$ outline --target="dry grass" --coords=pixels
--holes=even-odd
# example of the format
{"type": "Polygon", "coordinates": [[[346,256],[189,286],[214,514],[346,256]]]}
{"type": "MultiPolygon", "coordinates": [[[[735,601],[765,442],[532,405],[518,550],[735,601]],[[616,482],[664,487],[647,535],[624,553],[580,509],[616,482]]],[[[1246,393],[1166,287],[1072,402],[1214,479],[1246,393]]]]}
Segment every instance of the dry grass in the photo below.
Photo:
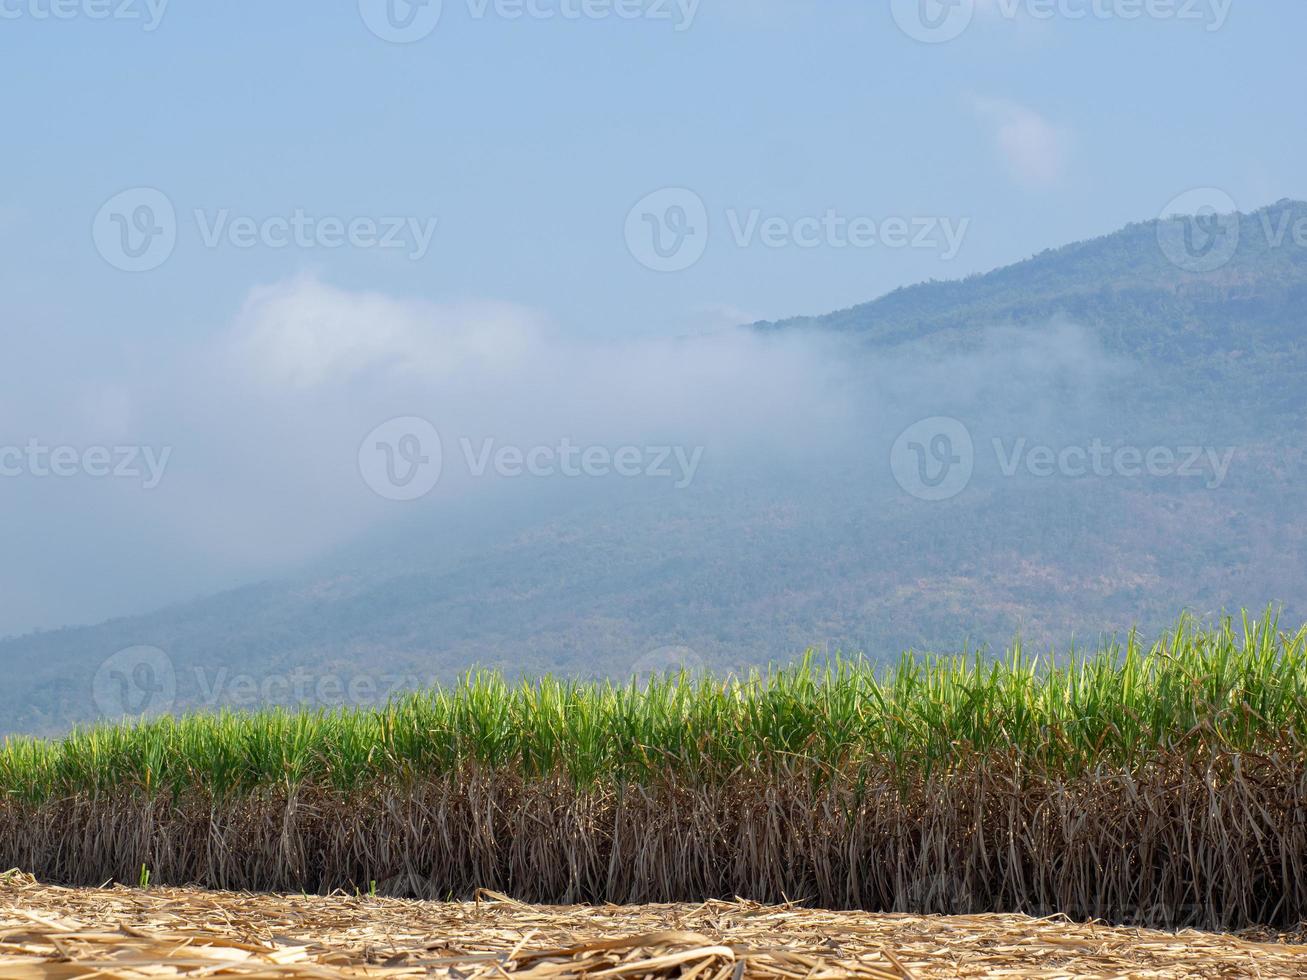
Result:
{"type": "Polygon", "coordinates": [[[919,914],[1005,912],[1093,919],[1159,928],[1196,927],[1223,931],[1261,924],[1295,929],[1307,916],[1307,772],[1292,764],[1243,759],[1238,779],[1228,776],[1229,760],[1172,764],[1061,782],[987,763],[903,790],[881,783],[821,782],[803,768],[780,775],[746,772],[705,787],[672,780],[646,786],[579,788],[565,779],[522,780],[509,774],[471,771],[405,786],[381,783],[360,792],[275,791],[223,800],[196,795],[149,799],[132,792],[55,800],[36,806],[0,801],[0,859],[56,883],[91,887],[110,880],[134,885],[145,865],[155,883],[265,892],[377,891],[392,898],[467,899],[481,886],[542,904],[691,902],[739,896],[766,904],[795,899],[828,908],[919,914]]]}
{"type": "Polygon", "coordinates": [[[505,977],[693,977],[701,980],[862,977],[888,980],[983,977],[1055,978],[1070,977],[1307,977],[1307,948],[1196,932],[1173,934],[1005,915],[978,915],[947,918],[826,912],[739,902],[625,907],[545,907],[524,905],[487,892],[477,903],[441,903],[346,897],[280,897],[167,889],[66,889],[41,886],[26,875],[9,874],[0,883],[0,977],[8,978],[341,977],[505,977]]]}

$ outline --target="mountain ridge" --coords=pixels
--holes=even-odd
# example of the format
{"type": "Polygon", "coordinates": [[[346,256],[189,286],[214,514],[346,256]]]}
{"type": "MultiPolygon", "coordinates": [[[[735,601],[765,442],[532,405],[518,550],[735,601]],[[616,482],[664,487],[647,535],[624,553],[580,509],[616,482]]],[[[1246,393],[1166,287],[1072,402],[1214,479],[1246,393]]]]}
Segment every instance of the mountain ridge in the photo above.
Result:
{"type": "MultiPolygon", "coordinates": [[[[869,301],[823,314],[757,322],[752,326],[765,331],[811,328],[877,333],[885,316],[908,317],[911,326],[902,325],[887,337],[877,336],[877,341],[919,340],[926,333],[942,330],[969,312],[990,293],[1020,284],[1024,294],[1053,295],[1061,302],[1052,306],[1026,299],[1012,307],[1014,322],[1060,314],[1081,315],[1093,309],[1093,303],[1069,304],[1068,296],[1088,299],[1125,290],[1182,294],[1191,291],[1206,301],[1235,293],[1249,269],[1271,252],[1284,258],[1276,267],[1291,274],[1287,292],[1297,301],[1307,297],[1306,248],[1248,248],[1248,238],[1241,235],[1240,248],[1223,268],[1210,272],[1187,272],[1171,264],[1158,244],[1159,219],[1135,222],[1101,236],[1047,249],[1017,262],[954,280],[931,280],[904,286],[869,301]],[[1078,288],[1069,279],[1073,269],[1081,274],[1088,264],[1099,280],[1078,288]],[[928,321],[917,316],[933,314],[936,318],[928,321]],[[924,303],[913,302],[924,296],[931,301],[924,303]]],[[[1286,198],[1253,212],[1238,214],[1240,225],[1266,231],[1268,217],[1281,216],[1271,226],[1307,220],[1307,202],[1286,198]]]]}

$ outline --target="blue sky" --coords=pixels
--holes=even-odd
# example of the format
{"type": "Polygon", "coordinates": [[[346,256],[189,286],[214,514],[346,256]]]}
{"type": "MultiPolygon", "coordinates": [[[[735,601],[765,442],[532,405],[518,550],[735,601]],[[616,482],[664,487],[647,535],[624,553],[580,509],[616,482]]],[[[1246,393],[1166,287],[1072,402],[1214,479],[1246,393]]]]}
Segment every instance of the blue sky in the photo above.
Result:
{"type": "MultiPolygon", "coordinates": [[[[930,46],[904,36],[885,4],[836,0],[701,0],[687,30],[674,20],[569,20],[475,16],[470,0],[447,0],[436,30],[417,44],[389,45],[369,33],[356,3],[198,4],[172,0],[152,33],[138,20],[0,20],[0,67],[8,94],[2,214],[5,306],[110,345],[125,332],[154,335],[214,329],[232,314],[252,285],[311,268],[336,284],[446,301],[489,298],[527,304],[582,332],[671,330],[730,311],[767,318],[839,308],[922,278],[962,276],[1155,214],[1176,194],[1196,185],[1221,187],[1245,208],[1306,191],[1299,69],[1307,9],[1292,3],[1235,3],[1218,31],[1208,5],[1190,12],[1204,19],[1009,19],[994,0],[956,41],[930,46]],[[187,212],[224,210],[261,219],[303,208],[318,215],[438,218],[434,245],[422,260],[358,249],[205,249],[187,212]],[[726,209],[771,215],[940,216],[971,219],[964,246],[950,262],[933,250],[737,247],[724,216],[726,209]],[[165,266],[145,276],[121,275],[97,256],[86,230],[106,198],[136,185],[160,188],[184,216],[177,251],[165,266]],[[622,241],[625,216],[636,199],[668,185],[688,187],[703,197],[715,226],[703,260],[685,273],[659,276],[633,262],[622,241]],[[1003,127],[1028,131],[1005,145],[1003,127]]],[[[6,0],[10,10],[28,11],[50,0],[6,0]]]]}
{"type": "MultiPolygon", "coordinates": [[[[224,417],[225,404],[259,400],[211,366],[216,348],[271,360],[277,418],[334,418],[310,390],[362,349],[370,364],[436,356],[402,327],[362,340],[342,328],[325,354],[302,310],[440,309],[465,354],[529,321],[550,336],[595,342],[699,332],[745,320],[827,312],[923,279],[961,277],[1158,214],[1191,187],[1217,187],[1245,210],[1307,192],[1300,47],[1307,34],[1307,6],[1287,0],[955,1],[971,21],[956,39],[924,44],[899,26],[913,5],[829,0],[683,0],[620,18],[601,0],[578,18],[579,0],[537,0],[534,13],[513,18],[513,1],[445,0],[438,24],[412,43],[388,43],[368,27],[373,1],[202,4],[171,0],[0,0],[0,61],[6,134],[0,184],[0,320],[8,361],[0,442],[125,440],[179,444],[175,466],[186,467],[185,441],[224,417]],[[107,201],[140,187],[163,195],[176,214],[176,241],[158,267],[126,273],[97,249],[107,201]],[[678,271],[654,272],[627,238],[635,203],[667,187],[703,204],[702,257],[678,271]],[[927,235],[922,248],[888,244],[894,223],[955,231],[954,249],[927,235]],[[296,215],[314,223],[306,245],[282,244],[296,215]],[[321,355],[322,370],[309,378],[276,365],[321,355]],[[341,248],[324,220],[364,230],[341,248]],[[846,230],[859,221],[877,242],[850,246],[846,230]],[[381,248],[368,233],[397,230],[398,248],[381,248]],[[284,314],[285,290],[305,302],[284,314]]],[[[0,581],[0,633],[97,618],[265,573],[311,548],[218,554],[211,541],[177,540],[176,529],[211,513],[221,490],[168,501],[169,521],[152,505],[106,515],[100,490],[0,484],[13,552],[0,581]],[[112,560],[138,541],[152,552],[151,571],[132,577],[112,560]],[[90,568],[79,586],[68,568],[90,568]]],[[[341,393],[341,419],[359,400],[341,393]]],[[[229,479],[249,489],[259,472],[229,479]]]]}

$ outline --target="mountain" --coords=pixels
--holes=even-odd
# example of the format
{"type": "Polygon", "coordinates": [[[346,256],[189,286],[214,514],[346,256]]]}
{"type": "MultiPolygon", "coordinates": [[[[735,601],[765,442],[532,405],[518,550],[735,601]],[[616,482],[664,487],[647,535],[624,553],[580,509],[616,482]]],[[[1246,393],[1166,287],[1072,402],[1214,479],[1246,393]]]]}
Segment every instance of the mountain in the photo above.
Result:
{"type": "Polygon", "coordinates": [[[491,490],[480,504],[422,511],[283,581],[261,583],[146,615],[1,641],[0,730],[48,733],[125,710],[372,701],[402,687],[452,678],[474,664],[520,673],[628,676],[680,663],[726,670],[791,658],[810,646],[893,659],[903,648],[1001,647],[1016,637],[1037,645],[1094,642],[1102,631],[1161,628],[1185,608],[1204,616],[1243,606],[1282,605],[1286,619],[1307,619],[1307,515],[1303,495],[1307,367],[1307,203],[1284,201],[1255,213],[1139,224],[961,281],[922,283],[840,312],[749,327],[763,337],[809,337],[835,351],[829,392],[843,408],[829,417],[795,407],[796,429],[769,449],[765,435],[721,449],[714,469],[683,490],[634,483],[491,490]]]}
{"type": "MultiPolygon", "coordinates": [[[[1298,379],[1307,365],[1307,349],[1301,328],[1307,296],[1307,203],[1284,200],[1253,213],[1226,217],[1238,244],[1228,260],[1210,271],[1190,271],[1176,262],[1162,243],[1176,236],[1160,230],[1168,223],[1153,221],[1131,225],[1113,234],[1044,252],[1018,264],[955,282],[931,282],[899,289],[875,301],[822,316],[759,324],[765,330],[814,329],[852,334],[877,347],[931,342],[937,346],[972,343],[987,325],[1040,326],[1063,319],[1092,330],[1107,350],[1129,356],[1148,369],[1214,386],[1241,389],[1239,401],[1253,396],[1263,407],[1295,415],[1301,401],[1294,391],[1255,381],[1263,368],[1298,379]]],[[[1159,395],[1175,394],[1169,387],[1160,386],[1159,395]]]]}

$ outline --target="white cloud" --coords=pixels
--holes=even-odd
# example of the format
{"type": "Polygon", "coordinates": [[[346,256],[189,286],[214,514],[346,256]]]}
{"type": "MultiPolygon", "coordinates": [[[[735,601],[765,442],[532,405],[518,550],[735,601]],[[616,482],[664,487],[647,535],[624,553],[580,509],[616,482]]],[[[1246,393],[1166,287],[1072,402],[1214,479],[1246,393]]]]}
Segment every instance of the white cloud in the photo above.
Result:
{"type": "MultiPolygon", "coordinates": [[[[11,543],[9,571],[0,570],[0,633],[63,622],[93,620],[285,572],[366,535],[385,522],[421,513],[437,518],[511,505],[544,509],[557,497],[544,482],[495,483],[470,471],[461,444],[507,446],[675,446],[704,449],[698,479],[710,486],[759,472],[811,472],[869,456],[876,434],[901,418],[939,413],[944,396],[993,406],[1009,388],[1020,391],[1029,418],[1032,393],[1050,377],[1070,377],[1052,404],[1065,409],[1063,390],[1091,391],[1099,353],[1064,330],[994,339],[991,350],[959,354],[942,337],[938,358],[864,357],[861,338],[814,331],[761,332],[723,329],[688,337],[581,338],[553,328],[540,314],[498,302],[450,306],[343,289],[300,277],[253,290],[232,322],[207,342],[150,349],[151,356],[98,363],[89,377],[58,370],[33,370],[32,384],[0,390],[16,445],[31,436],[77,445],[108,443],[170,449],[167,473],[152,491],[122,480],[0,481],[0,502],[18,525],[38,530],[11,543]],[[438,487],[424,500],[400,507],[370,491],[358,463],[363,438],[387,420],[412,416],[428,419],[440,434],[446,464],[438,487]],[[40,581],[42,602],[33,601],[29,581],[40,581]]],[[[709,311],[723,323],[749,317],[737,310],[709,311]]],[[[591,484],[567,485],[569,507],[591,484]]],[[[608,482],[604,492],[620,492],[625,483],[608,482]]]]}
{"type": "Polygon", "coordinates": [[[502,302],[448,306],[401,300],[376,293],[353,293],[326,285],[313,278],[303,277],[252,291],[236,321],[228,343],[230,353],[267,384],[302,389],[315,388],[373,370],[438,379],[455,372],[523,362],[536,344],[542,328],[540,320],[528,311],[502,302]]]}
{"type": "MultiPolygon", "coordinates": [[[[150,348],[150,356],[100,364],[89,376],[55,375],[0,392],[0,404],[17,420],[11,442],[21,445],[29,435],[54,443],[139,445],[171,450],[166,475],[149,493],[122,481],[69,480],[57,484],[0,480],[0,500],[34,527],[57,527],[63,542],[43,534],[38,555],[15,558],[18,574],[47,558],[51,575],[74,564],[71,554],[148,554],[157,575],[101,581],[67,578],[66,602],[79,618],[93,618],[268,575],[324,554],[394,517],[397,507],[371,492],[358,471],[362,438],[388,419],[418,416],[432,421],[450,458],[437,491],[411,509],[431,508],[479,496],[489,487],[460,464],[460,443],[507,445],[676,445],[709,447],[712,467],[729,455],[770,456],[818,443],[842,422],[840,405],[849,386],[828,379],[840,363],[811,338],[783,338],[725,329],[687,338],[582,338],[571,336],[534,311],[498,301],[449,305],[335,287],[307,275],[252,289],[232,321],[207,341],[150,348]]],[[[0,604],[0,634],[35,624],[33,620],[3,621],[14,612],[0,604]]],[[[720,326],[742,314],[722,312],[720,326]]],[[[0,595],[10,583],[0,574],[0,595]]]]}
{"type": "Polygon", "coordinates": [[[1069,132],[1053,124],[1033,109],[1012,101],[972,96],[971,103],[978,117],[986,126],[997,151],[1012,176],[1025,185],[1048,186],[1058,183],[1065,171],[1070,140],[1069,132]]]}

